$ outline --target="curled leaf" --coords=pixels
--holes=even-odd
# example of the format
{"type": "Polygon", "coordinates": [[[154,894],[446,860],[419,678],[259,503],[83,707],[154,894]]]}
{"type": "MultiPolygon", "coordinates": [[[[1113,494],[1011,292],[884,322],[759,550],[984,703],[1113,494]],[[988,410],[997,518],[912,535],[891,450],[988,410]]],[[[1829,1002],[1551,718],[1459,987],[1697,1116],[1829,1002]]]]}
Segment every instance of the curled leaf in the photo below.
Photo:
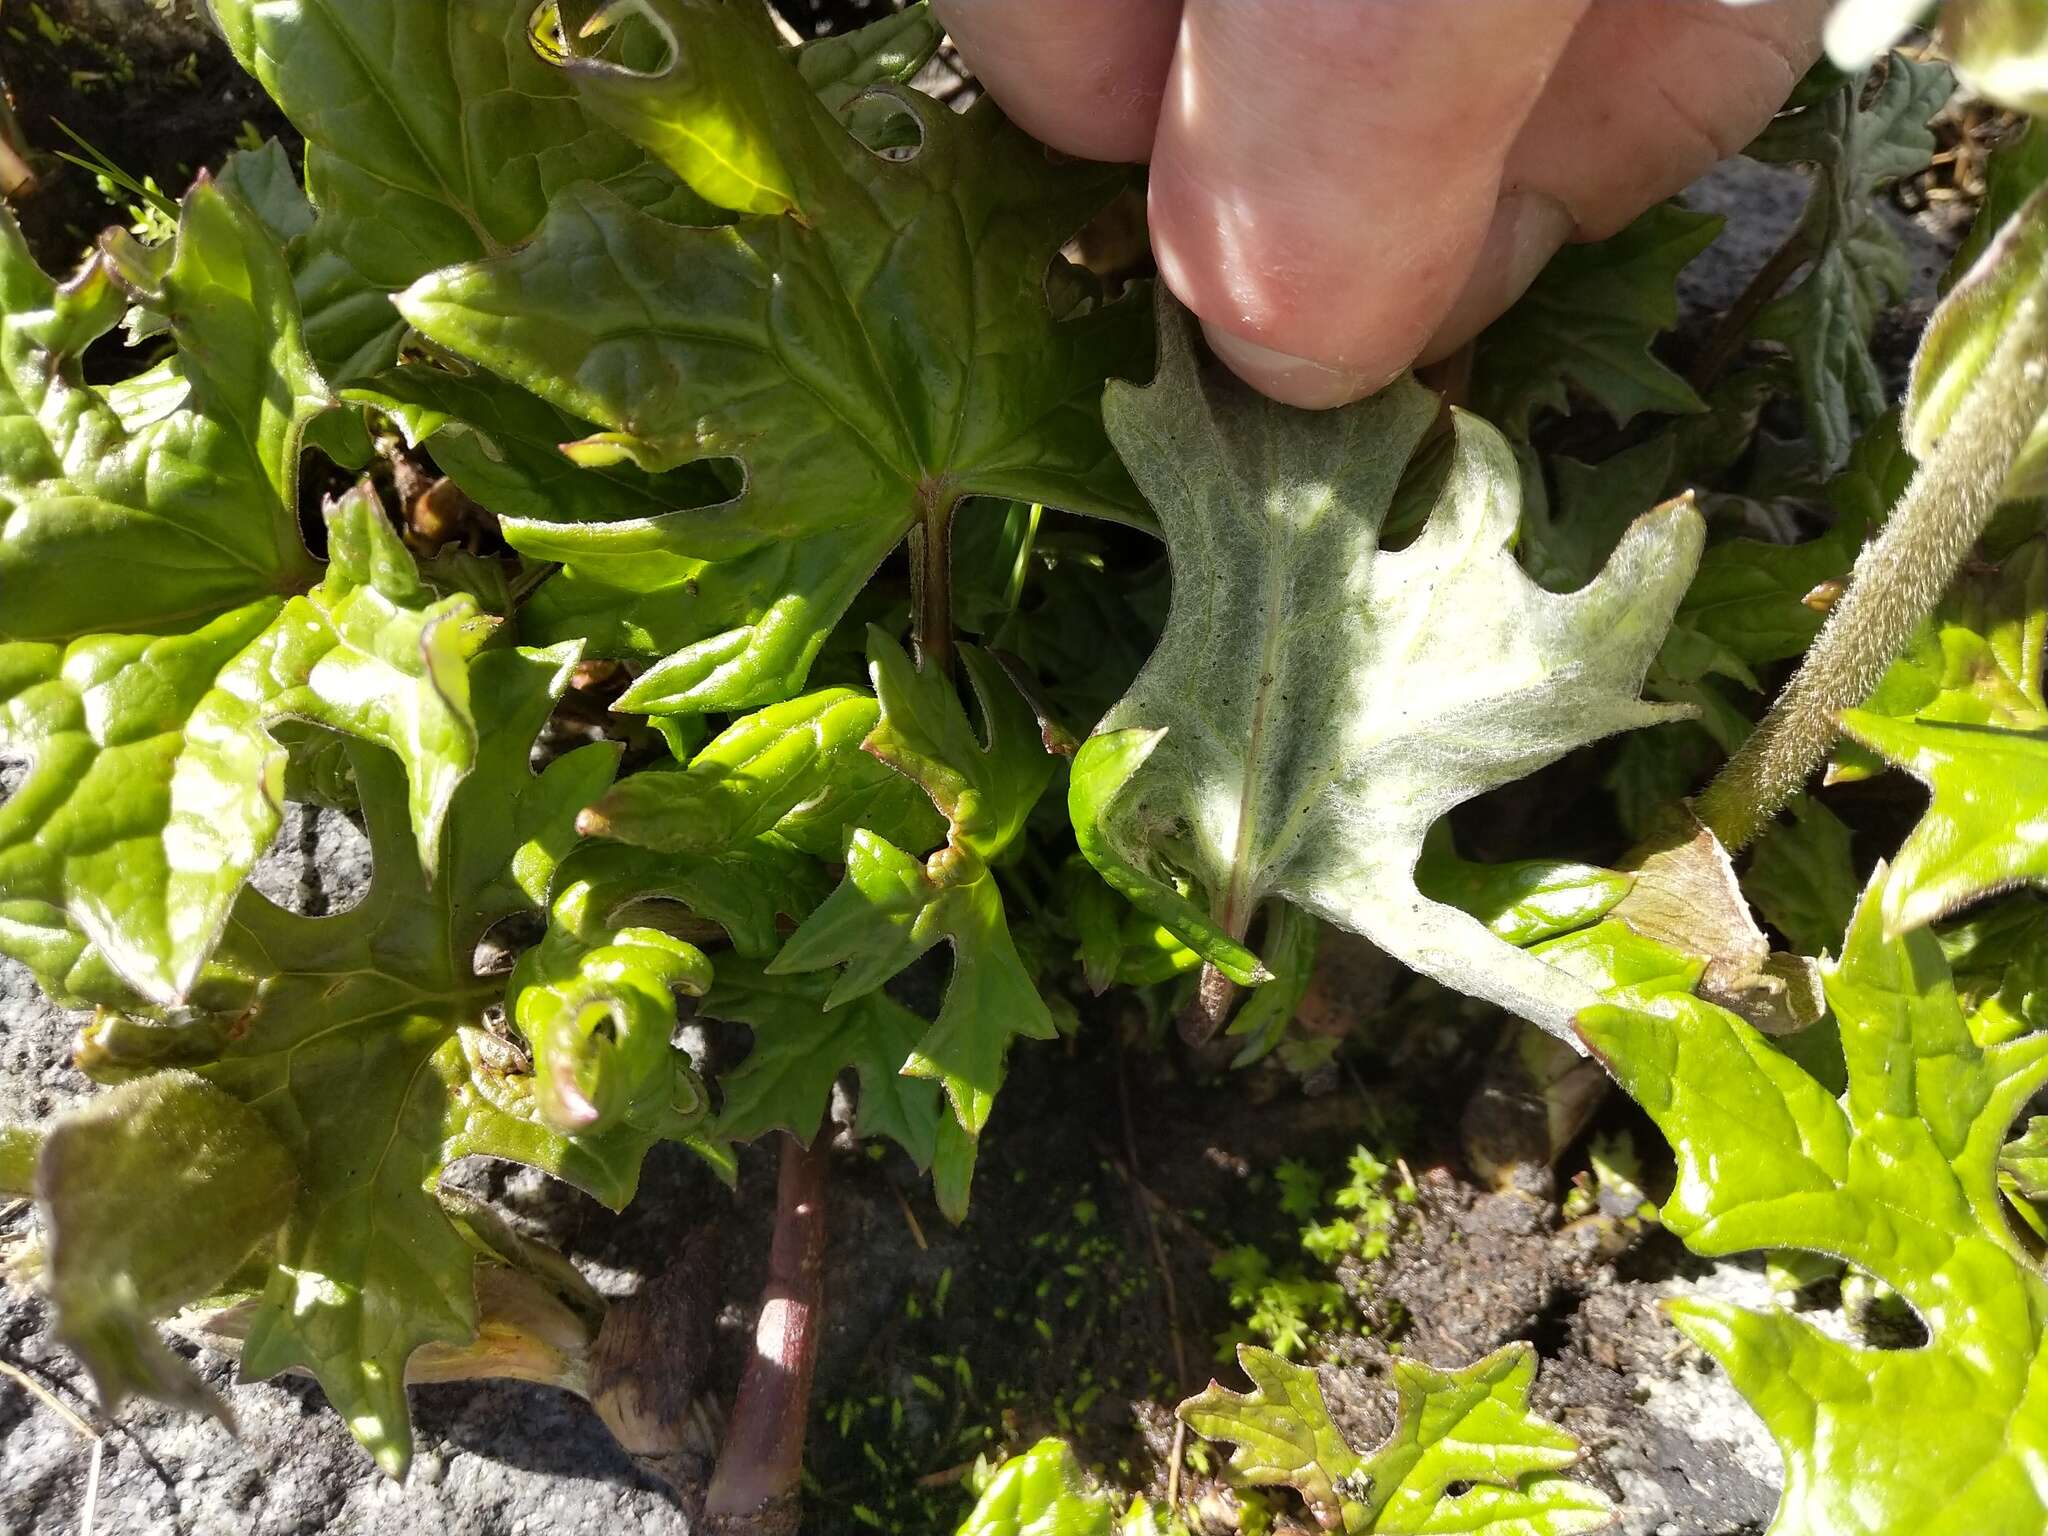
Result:
{"type": "Polygon", "coordinates": [[[596,893],[588,882],[577,882],[556,897],[550,927],[540,943],[522,954],[507,987],[508,1010],[532,1049],[536,1106],[546,1124],[565,1135],[601,1132],[629,1119],[660,1128],[701,1113],[705,1106],[703,1091],[670,1044],[676,1025],[675,992],[701,996],[711,983],[711,967],[699,950],[654,928],[607,929],[592,903],[596,893]]]}

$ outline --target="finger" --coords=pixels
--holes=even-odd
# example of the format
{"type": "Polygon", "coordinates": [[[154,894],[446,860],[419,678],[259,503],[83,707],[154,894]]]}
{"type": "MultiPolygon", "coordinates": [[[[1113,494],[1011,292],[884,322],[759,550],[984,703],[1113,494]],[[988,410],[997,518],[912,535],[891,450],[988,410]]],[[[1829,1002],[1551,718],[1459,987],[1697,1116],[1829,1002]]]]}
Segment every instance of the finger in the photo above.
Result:
{"type": "Polygon", "coordinates": [[[1781,0],[1737,9],[1716,0],[1670,0],[1648,7],[1631,0],[1593,0],[1506,160],[1502,201],[1471,276],[1422,355],[1434,362],[1461,347],[1520,297],[1565,239],[1603,239],[1744,147],[1766,124],[1818,53],[1820,31],[1830,0],[1781,0]],[[1522,210],[1532,202],[1555,210],[1547,221],[1532,221],[1522,210]]]}
{"type": "Polygon", "coordinates": [[[1681,190],[1718,162],[1740,152],[1770,120],[1819,53],[1821,27],[1831,0],[1783,0],[1737,7],[1715,0],[1663,0],[1652,6],[1633,0],[1594,0],[1508,158],[1505,178],[1509,187],[1542,189],[1571,208],[1579,239],[1602,239],[1624,227],[1647,207],[1681,190]]]}
{"type": "Polygon", "coordinates": [[[1371,392],[1415,358],[1464,284],[1493,218],[1505,156],[1585,4],[1578,0],[1188,0],[1155,142],[1150,198],[1154,245],[1164,279],[1201,319],[1219,356],[1246,379],[1280,400],[1321,408],[1371,392]]]}
{"type": "Polygon", "coordinates": [[[1180,17],[1181,0],[934,0],[934,9],[978,79],[1014,121],[1041,140],[1066,153],[1098,160],[1141,161],[1148,157],[1180,17]]]}

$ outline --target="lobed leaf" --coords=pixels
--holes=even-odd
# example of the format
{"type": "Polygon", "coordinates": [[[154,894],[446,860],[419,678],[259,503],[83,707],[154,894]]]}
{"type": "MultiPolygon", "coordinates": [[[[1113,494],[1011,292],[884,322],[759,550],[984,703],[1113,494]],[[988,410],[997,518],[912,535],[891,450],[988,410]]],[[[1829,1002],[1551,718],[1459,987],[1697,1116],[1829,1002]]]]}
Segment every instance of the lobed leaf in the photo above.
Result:
{"type": "Polygon", "coordinates": [[[1663,1130],[1679,1157],[1678,1182],[1661,1219],[1694,1250],[1708,1255],[1786,1246],[1847,1259],[1898,1292],[1929,1330],[1924,1347],[1882,1351],[1842,1343],[1790,1313],[1759,1314],[1704,1300],[1675,1304],[1674,1321],[1723,1364],[1777,1439],[1788,1473],[1772,1536],[1833,1536],[1900,1531],[2015,1536],[2041,1528],[2045,1507],[2034,1477],[2048,1426],[2039,1388],[2048,1285],[2004,1218],[1996,1168],[2012,1119],[2048,1077],[2048,1036],[2029,1036],[1986,1049],[1972,1039],[1936,941],[1924,930],[1893,939],[1883,932],[1881,870],[1866,892],[1826,987],[1840,1033],[1848,1089],[1838,1098],[1736,1017],[1686,994],[1621,994],[1580,1021],[1585,1037],[1663,1130]]]}
{"type": "Polygon", "coordinates": [[[506,988],[507,1011],[532,1051],[534,1104],[542,1122],[563,1135],[588,1135],[626,1124],[660,1132],[685,1129],[705,1108],[704,1093],[687,1063],[670,1046],[677,1022],[676,993],[700,998],[711,984],[711,964],[698,949],[655,928],[608,926],[594,883],[579,879],[557,894],[542,942],[521,953],[506,988]]]}
{"type": "MultiPolygon", "coordinates": [[[[1590,998],[1579,984],[1497,939],[1477,919],[1420,895],[1413,876],[1427,830],[1451,807],[1607,734],[1678,714],[1636,696],[1699,552],[1701,525],[1680,503],[1639,518],[1596,581],[1571,596],[1546,593],[1518,569],[1508,548],[1517,523],[1517,471],[1504,441],[1477,419],[1459,414],[1446,484],[1433,519],[1405,550],[1382,552],[1377,535],[1402,467],[1436,407],[1409,381],[1333,413],[1295,413],[1198,369],[1184,316],[1162,299],[1160,372],[1149,389],[1112,385],[1106,407],[1112,433],[1165,523],[1175,568],[1175,601],[1159,650],[1075,760],[1073,809],[1082,848],[1110,880],[1158,895],[1178,874],[1202,889],[1215,930],[1237,943],[1259,904],[1275,896],[1366,937],[1422,972],[1559,1031],[1590,998]]],[[[1154,913],[1199,950],[1206,941],[1181,904],[1154,913]]]]}
{"type": "Polygon", "coordinates": [[[31,755],[31,776],[0,814],[0,936],[33,963],[52,995],[115,999],[104,969],[150,1003],[179,1003],[193,991],[245,878],[279,826],[286,754],[266,728],[286,717],[332,728],[397,752],[406,770],[408,816],[421,856],[431,867],[451,797],[477,750],[465,666],[492,628],[469,597],[433,599],[366,484],[327,508],[331,562],[320,584],[301,597],[250,603],[190,632],[163,636],[96,634],[66,644],[0,644],[0,742],[31,755]]]}
{"type": "Polygon", "coordinates": [[[858,689],[829,688],[798,696],[742,717],[697,753],[683,772],[641,772],[622,781],[584,814],[585,832],[671,853],[709,853],[768,836],[819,859],[837,860],[851,831],[862,826],[897,844],[927,849],[943,839],[946,825],[917,784],[862,749],[882,716],[876,698],[858,689]]]}
{"type": "Polygon", "coordinates": [[[1623,427],[1641,412],[1692,413],[1707,409],[1690,385],[1650,354],[1651,342],[1678,322],[1675,282],[1679,271],[1715,240],[1725,220],[1665,202],[1650,209],[1624,230],[1604,241],[1568,246],[1550,261],[1520,301],[1480,337],[1474,364],[1475,409],[1525,441],[1536,410],[1568,411],[1571,385],[1591,396],[1623,427]]]}
{"type": "Polygon", "coordinates": [[[1804,278],[1760,312],[1753,333],[1788,347],[1798,375],[1809,433],[1826,469],[1845,461],[1861,432],[1882,415],[1890,401],[1869,346],[1878,312],[1904,295],[1909,275],[1904,250],[1871,195],[1883,184],[1926,168],[1936,144],[1927,122],[1950,96],[1954,82],[1945,65],[1891,54],[1872,90],[1858,77],[1775,119],[1745,153],[1770,163],[1802,163],[1815,167],[1815,184],[1793,239],[1811,259],[1804,278]]]}
{"type": "Polygon", "coordinates": [[[828,1108],[831,1086],[842,1070],[856,1070],[860,1086],[855,1128],[861,1136],[886,1136],[899,1143],[920,1170],[930,1168],[937,1150],[941,1095],[936,1083],[902,1076],[902,1068],[930,1026],[928,1022],[878,990],[834,1008],[827,1005],[833,978],[822,974],[772,975],[756,963],[726,958],[718,965],[716,982],[700,1009],[706,1015],[751,1026],[755,1045],[738,1068],[721,1076],[722,1107],[715,1134],[745,1141],[779,1128],[806,1142],[819,1132],[828,1108]]]}
{"type": "MultiPolygon", "coordinates": [[[[1898,722],[1923,721],[2024,731],[2048,726],[2048,705],[2042,701],[2042,662],[2048,647],[2048,546],[2035,539],[2022,545],[1995,568],[1975,562],[1957,574],[1932,615],[1918,628],[1861,707],[1865,713],[1898,722]]],[[[1876,772],[1880,760],[1851,744],[1839,746],[1828,772],[1828,782],[1854,782],[1876,772]]]]}
{"type": "Polygon", "coordinates": [[[1531,1346],[1514,1342],[1463,1369],[1446,1371],[1399,1357],[1392,1362],[1397,1422],[1385,1444],[1364,1454],[1347,1445],[1330,1418],[1314,1371],[1252,1346],[1239,1346],[1238,1361],[1255,1386],[1250,1394],[1231,1393],[1216,1384],[1180,1405],[1178,1416],[1200,1435],[1234,1444],[1228,1467],[1237,1481],[1255,1486],[1289,1485],[1301,1493],[1319,1524],[1348,1532],[1411,1536],[1554,1536],[1604,1529],[1613,1521],[1614,1509],[1599,1492],[1558,1475],[1581,1454],[1574,1438],[1537,1417],[1527,1405],[1538,1362],[1531,1346]]]}
{"type": "Polygon", "coordinates": [[[705,212],[703,204],[636,145],[587,114],[570,81],[536,53],[533,0],[454,0],[430,6],[394,0],[209,0],[216,20],[234,53],[306,138],[306,186],[320,216],[298,256],[298,285],[308,316],[308,346],[334,378],[351,379],[389,364],[405,327],[388,296],[437,267],[509,250],[533,235],[555,190],[586,180],[611,186],[638,206],[686,220],[705,212]]]}
{"type": "Polygon", "coordinates": [[[1851,833],[1848,827],[1817,799],[1803,795],[1790,806],[1791,821],[1777,821],[1758,839],[1741,889],[1763,915],[1801,954],[1818,955],[1837,950],[1857,903],[1859,889],[1850,852],[1851,833]]]}
{"type": "Polygon", "coordinates": [[[774,976],[843,967],[824,1004],[832,1009],[871,993],[942,941],[953,945],[953,969],[939,1014],[900,1070],[942,1082],[961,1131],[978,1138],[992,1106],[1012,1037],[1052,1039],[1057,1028],[1010,933],[990,862],[1007,849],[1055,771],[1022,698],[976,647],[960,648],[981,709],[982,732],[976,733],[951,682],[935,667],[915,667],[890,637],[871,628],[868,649],[881,716],[865,747],[917,783],[948,820],[948,842],[923,860],[864,827],[852,833],[845,850],[846,878],[789,939],[767,969],[774,976]]]}
{"type": "Polygon", "coordinates": [[[543,1168],[616,1207],[630,1197],[646,1147],[688,1118],[682,1111],[654,1129],[632,1119],[572,1138],[547,1125],[534,1086],[484,1030],[484,1013],[504,992],[503,980],[476,973],[478,941],[505,916],[539,909],[574,838],[574,817],[609,782],[618,754],[604,743],[582,748],[533,773],[530,748],[577,661],[573,646],[547,651],[489,649],[465,664],[478,741],[474,767],[452,794],[432,868],[418,855],[403,773],[392,755],[359,741],[350,750],[376,869],[368,894],[344,915],[314,919],[284,913],[250,890],[238,899],[228,942],[255,974],[254,997],[233,1016],[196,1012],[168,1025],[104,1013],[86,1033],[79,1061],[101,1077],[181,1065],[262,1114],[297,1166],[300,1188],[276,1245],[242,1358],[247,1375],[306,1368],[386,1471],[402,1474],[412,1447],[403,1391],[409,1359],[424,1344],[468,1345],[477,1328],[476,1254],[431,1192],[443,1167],[463,1155],[501,1156],[543,1168]]]}
{"type": "Polygon", "coordinates": [[[2048,883],[2048,728],[2018,730],[1917,719],[1903,722],[1858,710],[1843,714],[1842,727],[1857,743],[1919,779],[1932,793],[1929,808],[1899,851],[1884,897],[1885,924],[1893,934],[1923,927],[1983,897],[2021,885],[2048,883]]]}
{"type": "Polygon", "coordinates": [[[639,593],[637,627],[673,650],[642,682],[627,707],[677,713],[751,707],[794,692],[855,590],[915,525],[941,539],[958,503],[977,495],[1041,502],[1125,520],[1142,514],[1100,427],[1097,391],[1104,377],[1142,362],[1144,311],[1128,301],[1056,319],[1045,305],[1045,275],[1062,242],[1123,184],[1122,171],[1054,161],[986,104],[957,119],[924,98],[897,92],[895,108],[915,124],[921,144],[909,159],[882,159],[848,132],[781,58],[764,15],[720,0],[652,0],[644,7],[672,44],[659,71],[572,65],[583,100],[636,134],[684,180],[753,209],[756,194],[725,178],[741,144],[773,196],[728,228],[679,229],[590,182],[558,191],[533,241],[517,251],[433,274],[406,291],[399,307],[421,333],[599,428],[567,449],[580,464],[634,463],[653,474],[716,457],[741,461],[744,487],[720,504],[590,525],[508,519],[506,535],[527,554],[563,561],[573,581],[639,593]]]}
{"type": "Polygon", "coordinates": [[[297,535],[297,446],[306,423],[325,403],[325,387],[303,350],[289,272],[266,230],[228,192],[202,183],[188,198],[161,275],[118,271],[110,256],[97,252],[68,283],[56,286],[36,265],[11,216],[0,212],[0,415],[9,448],[0,482],[0,642],[61,645],[98,632],[174,635],[311,585],[319,571],[297,535]],[[150,281],[178,349],[174,377],[163,378],[163,402],[129,426],[106,396],[84,382],[78,359],[85,348],[119,320],[130,296],[121,279],[150,281]]]}

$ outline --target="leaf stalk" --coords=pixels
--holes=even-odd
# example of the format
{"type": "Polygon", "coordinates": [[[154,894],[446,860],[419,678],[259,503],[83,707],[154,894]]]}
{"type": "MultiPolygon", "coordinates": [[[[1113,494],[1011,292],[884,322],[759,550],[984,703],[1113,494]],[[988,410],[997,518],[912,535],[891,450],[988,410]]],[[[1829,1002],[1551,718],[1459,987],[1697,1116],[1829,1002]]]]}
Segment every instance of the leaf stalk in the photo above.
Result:
{"type": "Polygon", "coordinates": [[[942,486],[928,485],[920,495],[920,516],[910,532],[908,544],[912,578],[913,643],[919,666],[935,665],[943,675],[951,676],[954,670],[951,591],[951,524],[958,497],[942,486]]]}

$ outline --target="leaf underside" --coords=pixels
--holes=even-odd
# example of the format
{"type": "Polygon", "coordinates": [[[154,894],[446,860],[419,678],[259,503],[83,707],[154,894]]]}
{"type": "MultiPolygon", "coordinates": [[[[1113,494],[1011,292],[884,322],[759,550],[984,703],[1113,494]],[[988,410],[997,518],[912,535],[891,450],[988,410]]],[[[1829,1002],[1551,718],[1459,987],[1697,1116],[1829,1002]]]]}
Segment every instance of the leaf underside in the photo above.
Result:
{"type": "Polygon", "coordinates": [[[1638,518],[1597,578],[1574,594],[1547,593],[1520,570],[1510,552],[1519,506],[1517,467],[1502,438],[1478,419],[1457,414],[1452,462],[1435,514],[1406,549],[1381,551],[1377,535],[1404,463],[1437,409],[1432,397],[1406,380],[1350,408],[1307,414],[1270,403],[1197,363],[1185,315],[1162,297],[1160,374],[1147,389],[1112,384],[1105,409],[1111,432],[1165,526],[1174,567],[1174,602],[1160,647],[1075,761],[1075,786],[1088,781],[1094,801],[1076,822],[1084,850],[1112,882],[1188,877],[1210,905],[1162,918],[1193,945],[1204,920],[1238,939],[1261,901],[1277,896],[1371,940],[1420,971],[1562,1033],[1591,998],[1580,985],[1495,938],[1473,917],[1420,895],[1413,876],[1428,828],[1456,804],[1528,773],[1581,744],[1678,713],[1640,700],[1637,692],[1698,557],[1702,525],[1690,507],[1677,502],[1638,518]],[[1114,754],[1123,782],[1105,792],[1092,775],[1114,754]]]}

